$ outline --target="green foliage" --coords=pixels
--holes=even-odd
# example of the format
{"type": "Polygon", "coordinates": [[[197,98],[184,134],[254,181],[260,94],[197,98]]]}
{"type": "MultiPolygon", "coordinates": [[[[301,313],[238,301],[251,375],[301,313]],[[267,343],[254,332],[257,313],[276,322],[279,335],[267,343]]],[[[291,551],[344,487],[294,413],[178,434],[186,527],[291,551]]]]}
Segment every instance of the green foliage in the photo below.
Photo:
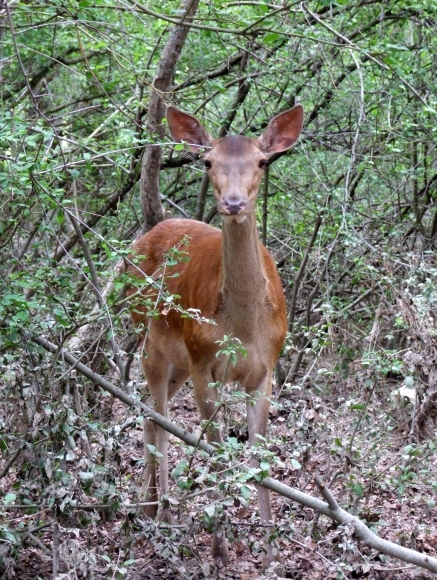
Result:
{"type": "Polygon", "coordinates": [[[236,366],[238,360],[238,356],[245,358],[247,355],[247,351],[240,340],[237,337],[225,335],[222,340],[216,341],[216,342],[221,348],[216,353],[217,358],[221,356],[228,358],[231,365],[236,366]]]}
{"type": "MultiPolygon", "coordinates": [[[[239,436],[228,437],[219,455],[225,466],[239,457],[260,459],[260,466],[244,477],[235,473],[221,477],[191,455],[179,457],[172,473],[180,499],[202,486],[220,486],[222,493],[244,507],[252,501],[254,482],[285,465],[297,482],[310,470],[315,445],[332,472],[338,472],[349,503],[361,510],[374,493],[395,493],[405,501],[422,488],[436,491],[431,462],[435,442],[434,379],[437,308],[436,230],[436,111],[437,5],[427,0],[400,0],[394,3],[317,0],[305,3],[231,2],[201,2],[175,72],[172,91],[162,94],[164,101],[196,115],[214,137],[230,132],[259,136],[272,116],[300,101],[306,113],[305,132],[295,149],[269,165],[267,243],[279,264],[289,308],[296,297],[279,374],[283,386],[276,411],[287,430],[287,438],[272,418],[272,430],[278,429],[277,447],[286,449],[281,461],[265,444],[248,451],[239,436]],[[390,395],[402,396],[402,386],[411,391],[406,401],[394,404],[390,395]],[[401,425],[410,441],[391,439],[401,425]],[[380,457],[400,456],[381,466],[380,457]],[[318,216],[321,224],[313,240],[318,216]]],[[[167,210],[213,221],[215,201],[209,189],[203,214],[198,214],[203,168],[182,143],[174,147],[168,133],[163,142],[147,122],[149,90],[173,20],[180,18],[179,2],[114,3],[107,0],[9,2],[1,28],[0,159],[0,450],[6,462],[19,450],[9,469],[14,483],[3,496],[0,535],[11,556],[22,548],[24,533],[9,517],[11,505],[44,506],[25,509],[31,528],[37,513],[55,513],[75,530],[95,526],[96,516],[76,508],[84,499],[106,505],[99,518],[111,518],[119,507],[140,500],[131,472],[120,473],[120,450],[128,443],[124,431],[136,433],[137,424],[110,412],[111,402],[64,362],[62,353],[53,356],[34,344],[31,337],[42,337],[68,349],[74,336],[86,334],[79,353],[81,360],[125,390],[143,382],[138,366],[145,353],[131,346],[125,286],[133,281],[120,271],[120,260],[132,259],[130,245],[141,228],[140,175],[145,145],[161,143],[163,152],[160,188],[167,210]]],[[[138,283],[131,308],[146,308],[150,317],[157,317],[162,307],[206,325],[213,323],[196,310],[185,311],[163,281],[148,277],[138,283]],[[160,300],[147,294],[152,286],[160,300]]],[[[170,568],[179,572],[178,529],[165,534],[153,523],[134,522],[170,568]]],[[[209,530],[222,526],[229,538],[245,533],[254,550],[261,550],[259,538],[232,527],[226,498],[215,503],[207,497],[200,510],[209,530]]],[[[240,391],[229,392],[220,380],[218,408],[228,426],[236,429],[248,396],[240,391]]],[[[247,352],[237,337],[227,336],[217,343],[217,356],[234,366],[247,352]]],[[[134,563],[126,550],[116,558],[103,553],[108,575],[125,578],[134,563]]],[[[187,256],[188,238],[165,257],[166,276],[187,256]]],[[[339,577],[347,576],[352,565],[341,552],[336,567],[339,577]]],[[[96,555],[90,552],[81,564],[84,577],[95,565],[96,555]]],[[[336,549],[346,551],[351,539],[344,533],[336,549]]]]}

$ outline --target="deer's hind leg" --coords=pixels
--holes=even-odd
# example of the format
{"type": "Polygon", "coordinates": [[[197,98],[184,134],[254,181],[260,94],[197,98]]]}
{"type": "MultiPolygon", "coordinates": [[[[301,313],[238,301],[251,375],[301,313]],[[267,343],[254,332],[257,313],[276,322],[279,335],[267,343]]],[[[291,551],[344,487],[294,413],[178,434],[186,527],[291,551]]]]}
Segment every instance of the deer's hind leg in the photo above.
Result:
{"type": "MultiPolygon", "coordinates": [[[[208,443],[219,446],[223,444],[223,439],[221,431],[214,425],[219,421],[216,417],[217,409],[217,389],[209,387],[209,384],[214,382],[210,369],[206,368],[193,368],[192,375],[193,387],[197,405],[203,421],[211,423],[206,432],[207,439],[208,443]]],[[[211,552],[214,559],[225,565],[229,562],[228,545],[227,540],[222,530],[218,529],[213,535],[212,539],[211,552]]]]}
{"type": "MultiPolygon", "coordinates": [[[[143,423],[144,435],[144,454],[145,466],[143,476],[143,481],[146,488],[145,501],[152,504],[145,507],[144,511],[149,517],[156,518],[159,498],[168,493],[168,432],[156,425],[150,420],[145,418],[143,423]],[[156,469],[157,462],[159,462],[159,495],[157,486],[156,469]],[[156,449],[158,457],[154,453],[156,449]]],[[[154,407],[155,411],[168,418],[168,402],[176,393],[188,378],[189,372],[174,365],[148,338],[145,343],[145,351],[142,363],[148,385],[148,389],[154,401],[154,407]]]]}
{"type": "MultiPolygon", "coordinates": [[[[249,437],[249,444],[253,447],[260,445],[264,445],[265,438],[267,433],[267,427],[270,404],[270,399],[272,391],[272,375],[270,371],[267,371],[264,376],[255,379],[250,386],[245,384],[245,390],[248,395],[247,404],[247,413],[249,437]]],[[[269,490],[259,484],[255,484],[257,492],[259,508],[261,519],[268,526],[273,526],[273,520],[269,490]]],[[[275,558],[271,545],[267,538],[263,546],[265,551],[262,564],[264,571],[270,564],[275,558]]],[[[254,458],[251,462],[251,467],[258,467],[259,463],[254,458]]]]}

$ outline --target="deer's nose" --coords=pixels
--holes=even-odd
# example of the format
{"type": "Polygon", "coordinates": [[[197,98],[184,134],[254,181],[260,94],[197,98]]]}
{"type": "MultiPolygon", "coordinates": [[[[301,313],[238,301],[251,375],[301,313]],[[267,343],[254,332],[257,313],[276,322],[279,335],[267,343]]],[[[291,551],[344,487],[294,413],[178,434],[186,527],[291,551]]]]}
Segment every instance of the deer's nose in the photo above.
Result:
{"type": "Polygon", "coordinates": [[[224,199],[222,203],[224,209],[231,215],[236,215],[240,213],[240,212],[244,210],[247,204],[247,199],[240,196],[236,197],[232,196],[224,199]]]}

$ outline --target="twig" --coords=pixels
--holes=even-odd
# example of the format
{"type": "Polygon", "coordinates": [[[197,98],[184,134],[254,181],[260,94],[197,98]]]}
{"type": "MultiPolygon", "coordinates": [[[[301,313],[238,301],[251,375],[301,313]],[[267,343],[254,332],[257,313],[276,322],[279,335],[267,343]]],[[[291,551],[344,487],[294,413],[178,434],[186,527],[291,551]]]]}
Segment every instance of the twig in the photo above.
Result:
{"type": "Polygon", "coordinates": [[[46,547],[35,535],[30,532],[26,533],[26,534],[23,539],[27,539],[30,540],[44,552],[47,556],[52,557],[53,557],[53,555],[49,548],[46,547]]]}
{"type": "Polygon", "coordinates": [[[60,559],[59,547],[60,543],[60,529],[57,521],[55,519],[53,530],[53,551],[52,555],[53,561],[53,580],[57,580],[56,579],[58,575],[60,559]]]}
{"type": "Polygon", "coordinates": [[[91,279],[85,276],[87,280],[90,284],[96,299],[97,304],[99,308],[104,314],[103,322],[111,328],[110,337],[109,341],[113,352],[114,358],[120,374],[121,379],[124,381],[126,376],[124,364],[117,344],[115,340],[107,305],[104,300],[100,286],[94,262],[92,258],[90,250],[81,229],[79,220],[75,216],[72,211],[66,210],[82,248],[89,270],[91,279]]]}
{"type": "Polygon", "coordinates": [[[6,476],[10,468],[19,456],[26,445],[22,444],[9,459],[4,466],[1,472],[0,473],[0,479],[1,479],[6,476]]]}
{"type": "MultiPolygon", "coordinates": [[[[114,511],[119,511],[119,508],[131,509],[136,508],[159,504],[159,502],[150,502],[126,503],[125,504],[117,502],[116,504],[77,504],[73,506],[71,505],[68,506],[68,511],[81,510],[104,509],[114,509],[114,505],[120,506],[114,511]]],[[[40,511],[52,509],[53,506],[42,504],[6,504],[2,506],[2,510],[17,510],[36,509],[40,511]]],[[[202,490],[204,492],[210,490],[202,490]]]]}
{"type": "Polygon", "coordinates": [[[329,560],[322,554],[313,548],[311,548],[303,543],[298,541],[294,538],[289,538],[290,541],[303,548],[308,550],[308,549],[313,553],[315,554],[328,564],[334,568],[338,571],[339,569],[337,565],[329,560]]]}
{"type": "Polygon", "coordinates": [[[291,333],[293,327],[298,293],[300,285],[301,279],[303,275],[311,250],[316,240],[319,229],[322,223],[322,217],[318,214],[315,224],[311,239],[308,245],[300,266],[294,280],[293,292],[291,302],[289,318],[289,329],[291,333]]]}
{"type": "Polygon", "coordinates": [[[366,399],[355,426],[352,434],[348,448],[348,455],[352,457],[352,449],[355,436],[358,431],[360,425],[365,411],[367,408],[369,404],[371,397],[373,394],[375,388],[375,384],[374,382],[372,386],[369,390],[368,394],[367,399],[366,399]]]}

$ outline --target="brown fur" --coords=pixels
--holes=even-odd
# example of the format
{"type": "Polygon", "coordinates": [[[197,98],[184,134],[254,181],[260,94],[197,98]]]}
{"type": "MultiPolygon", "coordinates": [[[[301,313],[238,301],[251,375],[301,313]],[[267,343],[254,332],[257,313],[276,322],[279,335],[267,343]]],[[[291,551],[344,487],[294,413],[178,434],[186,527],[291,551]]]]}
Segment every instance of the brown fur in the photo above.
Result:
{"type": "MultiPolygon", "coordinates": [[[[175,139],[188,141],[193,152],[205,147],[209,175],[217,202],[217,208],[223,217],[222,231],[200,222],[182,219],[173,219],[162,222],[135,243],[134,251],[140,263],[130,265],[128,271],[140,278],[145,275],[154,278],[158,285],[149,285],[144,291],[145,296],[154,300],[160,313],[157,319],[148,317],[144,306],[138,306],[131,312],[134,324],[143,326],[142,342],[147,355],[142,359],[150,393],[154,397],[156,410],[166,417],[168,401],[191,375],[197,405],[204,421],[216,416],[217,390],[208,386],[212,382],[238,382],[247,394],[247,414],[250,445],[255,445],[265,438],[272,387],[272,369],[279,355],[287,329],[286,307],[280,280],[273,260],[258,238],[255,213],[256,199],[263,172],[262,165],[272,153],[288,149],[297,139],[302,128],[303,110],[299,105],[273,119],[259,139],[234,136],[213,140],[196,119],[171,107],[166,111],[170,129],[175,139]],[[224,356],[217,357],[218,343],[226,335],[238,338],[247,350],[246,358],[240,357],[233,367],[224,356]],[[177,302],[184,310],[197,309],[204,318],[213,320],[215,324],[181,316],[177,309],[166,305],[158,286],[164,279],[169,294],[181,296],[177,302]],[[166,265],[166,254],[175,247],[188,254],[188,261],[183,259],[173,266],[166,265]]],[[[160,495],[168,493],[168,437],[166,432],[145,420],[145,477],[148,500],[158,500],[155,465],[148,446],[154,444],[160,453],[160,495]]],[[[256,484],[262,521],[272,522],[269,491],[256,484]]],[[[222,536],[214,535],[213,540],[213,555],[227,561],[227,542],[222,536]]],[[[221,432],[211,424],[207,431],[208,442],[222,444],[221,432]]],[[[273,559],[271,546],[265,545],[264,567],[273,559]]],[[[157,513],[154,505],[146,512],[152,516],[157,513]]]]}

